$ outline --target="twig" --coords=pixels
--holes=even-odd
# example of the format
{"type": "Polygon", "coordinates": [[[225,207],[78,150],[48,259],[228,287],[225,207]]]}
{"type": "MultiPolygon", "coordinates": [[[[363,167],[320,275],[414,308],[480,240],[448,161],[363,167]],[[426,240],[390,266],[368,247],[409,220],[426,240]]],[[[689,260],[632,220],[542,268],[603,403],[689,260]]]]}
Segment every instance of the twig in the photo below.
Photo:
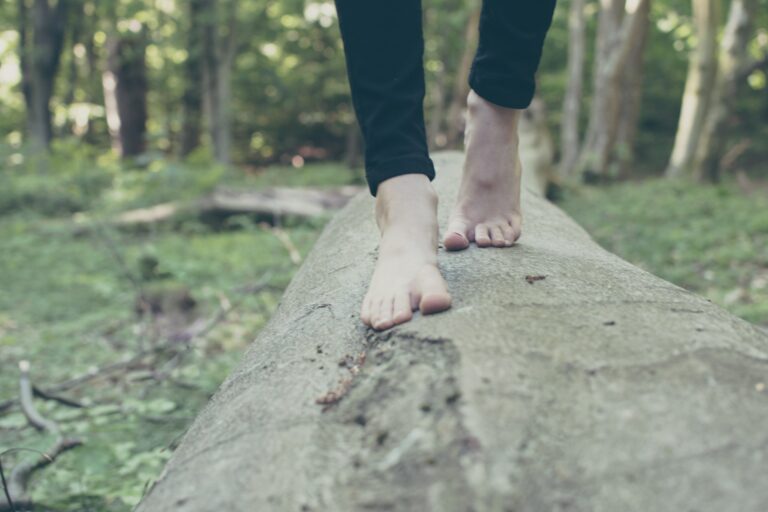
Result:
{"type": "MultiPolygon", "coordinates": [[[[127,359],[106,365],[84,374],[43,388],[33,386],[33,393],[41,398],[57,401],[72,407],[83,407],[82,403],[56,395],[59,393],[76,389],[95,380],[101,379],[118,372],[134,368],[145,358],[182,345],[185,351],[193,341],[205,336],[227,317],[230,313],[239,307],[244,299],[238,299],[227,308],[222,308],[203,326],[188,330],[175,336],[167,342],[148,349],[141,350],[127,359]]],[[[275,289],[270,283],[272,276],[272,272],[266,272],[257,282],[231,290],[238,293],[254,294],[260,291],[275,289]]],[[[13,398],[0,402],[0,414],[1,414],[19,404],[19,398],[13,398]]]]}
{"type": "MultiPolygon", "coordinates": [[[[59,437],[47,452],[39,452],[35,450],[23,449],[26,451],[33,451],[39,454],[37,458],[17,464],[11,472],[4,488],[6,497],[10,510],[15,511],[14,505],[22,505],[26,507],[32,502],[27,494],[27,488],[29,480],[33,473],[44,468],[52,463],[63,453],[83,444],[80,439],[59,437]],[[15,496],[15,499],[11,500],[11,496],[15,496]]],[[[6,454],[16,450],[10,450],[2,454],[6,454]]]]}
{"type": "Polygon", "coordinates": [[[270,226],[265,223],[261,223],[260,226],[269,231],[283,244],[289,255],[290,260],[294,265],[298,265],[301,263],[302,259],[300,252],[290,238],[289,234],[283,229],[277,226],[270,226]]]}
{"type": "Polygon", "coordinates": [[[42,399],[50,401],[54,401],[63,405],[74,408],[86,408],[86,405],[76,400],[65,397],[60,396],[41,389],[33,384],[32,389],[34,396],[42,399]]]}
{"type": "Polygon", "coordinates": [[[20,374],[19,384],[20,392],[20,402],[22,411],[30,424],[36,429],[43,432],[47,431],[55,434],[59,433],[58,425],[54,422],[46,419],[38,412],[33,402],[33,395],[32,386],[29,376],[30,365],[28,361],[21,360],[19,364],[20,374]]]}
{"type": "MultiPolygon", "coordinates": [[[[54,401],[66,406],[76,408],[86,408],[86,405],[76,400],[54,394],[47,390],[44,390],[35,385],[32,385],[32,391],[34,396],[45,400],[54,401]]],[[[17,405],[20,401],[18,397],[9,399],[0,402],[0,414],[1,414],[17,405]]]]}
{"type": "Polygon", "coordinates": [[[9,486],[5,476],[4,469],[2,465],[2,461],[0,459],[0,483],[2,484],[4,495],[6,499],[8,506],[12,512],[16,512],[15,506],[10,494],[9,486]]]}
{"type": "Polygon", "coordinates": [[[62,453],[83,443],[78,439],[63,437],[57,423],[42,416],[35,407],[33,401],[34,394],[30,376],[30,363],[22,360],[19,364],[20,373],[19,384],[19,398],[22,410],[29,423],[36,429],[50,433],[56,436],[56,440],[46,453],[41,453],[37,459],[21,462],[14,467],[7,482],[3,473],[2,482],[8,507],[12,512],[16,510],[12,496],[16,496],[15,503],[28,505],[30,501],[27,492],[27,485],[32,474],[52,463],[62,453]]]}

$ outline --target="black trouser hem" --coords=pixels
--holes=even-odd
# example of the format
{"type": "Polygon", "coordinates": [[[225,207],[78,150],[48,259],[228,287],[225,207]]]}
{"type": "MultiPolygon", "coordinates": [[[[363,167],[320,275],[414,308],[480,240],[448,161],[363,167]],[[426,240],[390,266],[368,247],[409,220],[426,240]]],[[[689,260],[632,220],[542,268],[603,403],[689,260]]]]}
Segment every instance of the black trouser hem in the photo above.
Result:
{"type": "Polygon", "coordinates": [[[516,87],[506,87],[500,86],[505,82],[500,80],[484,79],[474,68],[470,73],[468,82],[472,90],[484,99],[498,106],[507,108],[524,110],[529,107],[532,101],[535,91],[535,82],[518,84],[516,87]]]}
{"type": "Polygon", "coordinates": [[[424,174],[431,182],[435,177],[435,171],[433,161],[427,156],[407,156],[389,160],[385,162],[366,167],[366,176],[370,191],[373,196],[376,196],[379,185],[385,180],[399,176],[409,174],[424,174]]]}

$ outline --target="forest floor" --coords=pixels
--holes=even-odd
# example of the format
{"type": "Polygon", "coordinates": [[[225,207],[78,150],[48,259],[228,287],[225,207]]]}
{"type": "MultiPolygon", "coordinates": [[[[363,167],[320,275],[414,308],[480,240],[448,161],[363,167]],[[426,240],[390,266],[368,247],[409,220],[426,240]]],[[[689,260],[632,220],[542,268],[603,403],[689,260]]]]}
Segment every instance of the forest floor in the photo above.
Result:
{"type": "MultiPolygon", "coordinates": [[[[149,483],[156,478],[180,436],[271,315],[298,265],[290,259],[284,240],[273,229],[249,216],[235,216],[213,224],[191,217],[145,230],[118,230],[102,226],[84,233],[73,229],[73,212],[86,212],[99,219],[117,211],[198,196],[220,182],[235,186],[360,184],[360,174],[332,164],[310,165],[301,169],[277,167],[245,176],[203,166],[152,163],[147,171],[123,171],[108,161],[89,173],[76,161],[61,166],[62,172],[21,174],[0,170],[0,364],[0,452],[20,446],[46,450],[52,439],[30,428],[18,405],[2,406],[18,396],[19,361],[30,361],[32,383],[44,390],[60,385],[62,395],[79,404],[39,399],[34,402],[42,415],[56,421],[63,432],[85,441],[34,477],[29,487],[34,500],[56,511],[128,511],[139,500],[149,483]]],[[[768,197],[746,194],[734,184],[707,186],[649,180],[603,187],[568,190],[561,205],[606,248],[653,273],[703,295],[752,322],[768,325],[768,215],[768,197]]],[[[309,252],[327,218],[285,221],[280,227],[303,257],[309,252]]],[[[1,457],[6,469],[30,454],[17,452],[1,457]]]]}

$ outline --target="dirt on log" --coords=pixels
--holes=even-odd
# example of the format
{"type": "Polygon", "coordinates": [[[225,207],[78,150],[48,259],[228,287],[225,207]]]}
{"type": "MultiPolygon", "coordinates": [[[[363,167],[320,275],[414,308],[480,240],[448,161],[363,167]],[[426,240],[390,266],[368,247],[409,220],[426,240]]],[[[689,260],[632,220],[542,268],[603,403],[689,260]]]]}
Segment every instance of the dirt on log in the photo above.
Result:
{"type": "MultiPolygon", "coordinates": [[[[361,327],[357,311],[375,260],[377,238],[369,196],[357,196],[329,225],[287,291],[276,314],[188,432],[163,473],[138,508],[138,512],[195,511],[573,511],[596,512],[635,511],[764,512],[768,507],[768,335],[706,300],[654,276],[601,249],[565,213],[532,192],[526,190],[524,235],[514,249],[471,249],[458,253],[440,253],[439,259],[455,301],[451,312],[421,318],[381,334],[361,327]]],[[[435,154],[443,226],[456,189],[462,158],[460,153],[435,154]]]]}

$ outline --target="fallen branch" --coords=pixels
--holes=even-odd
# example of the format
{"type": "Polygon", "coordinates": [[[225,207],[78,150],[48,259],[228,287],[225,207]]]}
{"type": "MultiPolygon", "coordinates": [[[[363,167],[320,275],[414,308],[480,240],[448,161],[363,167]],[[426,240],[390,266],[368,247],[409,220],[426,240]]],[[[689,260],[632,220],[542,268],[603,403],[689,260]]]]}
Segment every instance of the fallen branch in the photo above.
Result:
{"type": "Polygon", "coordinates": [[[261,223],[260,226],[264,229],[270,232],[279,240],[286,250],[292,263],[295,265],[300,265],[302,261],[301,255],[298,249],[292,241],[288,233],[283,229],[277,226],[273,227],[266,223],[261,223]]]}
{"type": "MultiPolygon", "coordinates": [[[[33,394],[43,399],[56,401],[71,407],[85,407],[80,402],[59,396],[58,393],[70,391],[97,380],[106,378],[116,373],[137,368],[145,358],[174,349],[181,347],[186,351],[194,340],[206,335],[225,319],[229,313],[238,308],[243,299],[239,299],[227,307],[223,307],[205,323],[195,323],[185,330],[172,334],[167,342],[140,351],[124,360],[109,364],[73,378],[54,384],[43,389],[32,384],[33,394]]],[[[236,293],[253,294],[263,290],[282,290],[282,288],[276,288],[269,284],[272,275],[269,271],[254,283],[234,289],[236,293]]],[[[20,403],[20,397],[0,401],[0,415],[20,403]]],[[[179,355],[173,354],[171,359],[179,355]]]]}
{"type": "MultiPolygon", "coordinates": [[[[17,464],[13,469],[4,485],[6,503],[0,502],[0,512],[7,510],[15,511],[17,506],[27,508],[31,506],[31,500],[27,492],[29,480],[34,473],[53,463],[62,453],[84,444],[81,440],[74,438],[65,438],[61,437],[45,452],[37,452],[39,457],[17,464]]],[[[11,453],[19,450],[7,450],[3,455],[11,453]]]]}
{"type": "MultiPolygon", "coordinates": [[[[29,481],[33,473],[53,463],[60,454],[82,444],[81,440],[63,436],[57,423],[42,416],[36,408],[33,401],[34,397],[33,387],[30,376],[30,363],[22,360],[19,364],[20,375],[19,382],[19,398],[22,411],[30,425],[39,430],[54,435],[55,440],[49,449],[44,453],[40,452],[37,458],[20,462],[15,466],[7,480],[0,466],[5,503],[0,502],[0,510],[6,510],[17,511],[16,505],[28,507],[32,504],[27,491],[29,481]]],[[[9,454],[13,449],[3,453],[9,454]]]]}
{"type": "Polygon", "coordinates": [[[22,361],[19,363],[20,377],[19,381],[21,410],[30,424],[36,429],[43,432],[47,431],[55,434],[59,434],[59,428],[56,423],[43,417],[37,410],[33,402],[33,390],[29,375],[30,365],[28,361],[22,361]]]}
{"type": "Polygon", "coordinates": [[[49,401],[53,401],[65,406],[73,408],[85,408],[86,405],[76,400],[58,395],[42,389],[34,385],[33,384],[32,390],[35,397],[43,399],[49,401]]]}
{"type": "MultiPolygon", "coordinates": [[[[220,188],[208,195],[198,199],[184,202],[178,201],[123,212],[106,223],[120,227],[150,225],[185,215],[201,215],[213,213],[231,214],[248,213],[273,217],[290,216],[309,218],[318,216],[341,208],[362,189],[357,186],[344,186],[332,188],[301,188],[279,187],[257,190],[243,190],[228,188],[220,188]]],[[[95,223],[90,217],[80,214],[75,218],[75,222],[87,228],[95,223]]]]}

